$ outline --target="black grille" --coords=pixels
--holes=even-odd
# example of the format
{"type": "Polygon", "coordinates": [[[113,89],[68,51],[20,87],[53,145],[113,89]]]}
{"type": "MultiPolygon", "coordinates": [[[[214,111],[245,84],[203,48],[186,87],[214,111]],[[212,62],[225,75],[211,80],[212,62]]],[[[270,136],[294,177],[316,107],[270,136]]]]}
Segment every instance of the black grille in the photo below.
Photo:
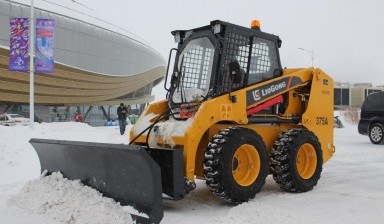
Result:
{"type": "Polygon", "coordinates": [[[182,66],[183,76],[183,84],[184,88],[191,88],[206,89],[208,72],[209,72],[209,63],[213,55],[213,49],[209,48],[204,48],[200,46],[196,46],[189,51],[184,57],[182,66]]]}
{"type": "Polygon", "coordinates": [[[276,62],[278,61],[274,44],[274,42],[269,40],[254,37],[253,40],[251,57],[247,83],[248,85],[272,78],[274,75],[274,71],[280,67],[276,62]]]}
{"type": "Polygon", "coordinates": [[[226,39],[225,43],[226,56],[223,62],[223,67],[221,71],[221,78],[218,83],[220,87],[218,92],[219,94],[229,92],[242,87],[270,79],[278,75],[282,74],[275,71],[280,71],[280,65],[275,42],[270,40],[253,36],[248,36],[240,33],[228,32],[225,39],[226,39]],[[229,63],[238,61],[241,69],[241,82],[236,84],[232,83],[231,77],[229,73],[229,63]]]}
{"type": "Polygon", "coordinates": [[[227,53],[224,64],[222,86],[222,92],[228,92],[232,89],[236,89],[244,85],[244,78],[247,70],[250,48],[250,37],[236,33],[228,33],[227,40],[227,53]],[[242,82],[237,84],[232,84],[232,81],[229,75],[229,68],[228,66],[230,62],[235,62],[236,60],[239,64],[241,69],[241,78],[242,82]]]}

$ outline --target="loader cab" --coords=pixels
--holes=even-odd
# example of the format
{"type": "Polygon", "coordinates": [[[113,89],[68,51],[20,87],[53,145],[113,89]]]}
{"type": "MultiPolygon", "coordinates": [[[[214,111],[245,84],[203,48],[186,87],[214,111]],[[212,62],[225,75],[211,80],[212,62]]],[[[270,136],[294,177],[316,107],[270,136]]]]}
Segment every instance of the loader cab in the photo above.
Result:
{"type": "Polygon", "coordinates": [[[175,35],[184,34],[182,36],[189,35],[183,44],[179,44],[177,55],[174,66],[174,72],[171,81],[171,102],[175,104],[181,104],[195,102],[199,100],[199,98],[207,96],[210,89],[210,84],[213,72],[216,66],[217,57],[216,52],[216,44],[214,36],[208,29],[197,33],[180,33],[175,35]]]}
{"type": "Polygon", "coordinates": [[[265,81],[282,75],[282,69],[278,49],[281,45],[280,37],[263,32],[258,29],[252,29],[217,20],[211,22],[210,25],[190,30],[177,30],[172,32],[175,40],[178,44],[173,70],[170,87],[166,88],[168,91],[168,100],[170,108],[174,108],[177,114],[182,106],[201,103],[202,101],[240,89],[244,87],[265,81]]]}

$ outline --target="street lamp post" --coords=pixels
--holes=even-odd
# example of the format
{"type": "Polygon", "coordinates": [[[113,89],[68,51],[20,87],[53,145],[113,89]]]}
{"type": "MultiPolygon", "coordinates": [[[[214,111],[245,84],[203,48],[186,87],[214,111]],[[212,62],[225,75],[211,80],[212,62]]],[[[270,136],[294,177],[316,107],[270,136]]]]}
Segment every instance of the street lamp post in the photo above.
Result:
{"type": "Polygon", "coordinates": [[[34,35],[34,0],[31,0],[31,6],[30,25],[30,108],[29,106],[30,114],[30,126],[33,127],[34,123],[34,46],[35,42],[34,35]]]}
{"type": "Polygon", "coordinates": [[[306,49],[302,48],[297,48],[300,50],[302,50],[311,54],[311,64],[313,68],[314,60],[314,53],[313,49],[311,50],[306,49]]]}

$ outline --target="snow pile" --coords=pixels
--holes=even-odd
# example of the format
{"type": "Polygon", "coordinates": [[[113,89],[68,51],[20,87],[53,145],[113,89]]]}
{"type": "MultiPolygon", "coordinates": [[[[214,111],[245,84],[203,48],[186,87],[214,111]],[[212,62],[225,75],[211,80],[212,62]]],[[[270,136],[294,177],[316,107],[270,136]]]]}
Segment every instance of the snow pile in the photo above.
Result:
{"type": "Polygon", "coordinates": [[[16,126],[10,127],[0,126],[0,184],[8,184],[32,179],[38,177],[40,172],[39,159],[38,161],[37,155],[29,144],[28,142],[32,135],[31,128],[27,126],[16,126]]]}
{"type": "MultiPolygon", "coordinates": [[[[182,121],[176,120],[171,117],[165,122],[160,122],[156,124],[158,131],[152,131],[150,136],[149,143],[150,147],[157,147],[158,137],[162,139],[164,143],[170,145],[171,147],[176,146],[172,138],[174,136],[180,137],[184,136],[186,131],[193,123],[194,119],[190,118],[186,121],[182,121]]],[[[133,126],[134,134],[135,137],[147,128],[153,123],[153,119],[158,115],[151,113],[140,117],[135,126],[133,126]]]]}
{"type": "Polygon", "coordinates": [[[350,109],[351,108],[347,109],[335,111],[334,110],[334,114],[335,118],[337,116],[339,120],[340,120],[344,127],[351,126],[355,126],[358,124],[360,116],[360,109],[350,109]]]}
{"type": "MultiPolygon", "coordinates": [[[[190,118],[186,121],[181,121],[170,118],[169,120],[165,122],[161,122],[157,124],[158,128],[158,129],[155,136],[159,136],[163,141],[165,144],[169,144],[172,147],[176,146],[173,140],[172,137],[176,136],[179,137],[183,137],[185,134],[187,129],[193,124],[194,118],[190,118]]],[[[155,146],[157,143],[157,138],[155,138],[155,141],[151,141],[151,146],[155,146]]]]}
{"type": "Polygon", "coordinates": [[[163,138],[169,138],[172,136],[174,136],[183,137],[187,129],[193,124],[194,120],[194,118],[187,118],[189,119],[185,121],[181,120],[176,120],[172,118],[171,118],[166,122],[164,122],[158,123],[160,136],[163,138]]]}
{"type": "Polygon", "coordinates": [[[35,124],[32,136],[31,137],[37,138],[65,140],[76,141],[97,142],[102,143],[117,143],[115,144],[123,143],[128,144],[129,132],[131,125],[127,126],[126,135],[121,136],[116,136],[116,133],[119,133],[119,126],[109,127],[92,127],[85,123],[73,122],[62,122],[60,123],[49,123],[35,124]]]}
{"type": "Polygon", "coordinates": [[[1,139],[0,144],[0,167],[7,165],[11,165],[19,162],[15,159],[18,157],[19,153],[22,153],[26,150],[21,146],[25,145],[23,141],[18,141],[14,142],[13,140],[14,136],[17,136],[20,131],[30,128],[28,127],[22,126],[18,126],[10,127],[0,126],[1,139]]]}
{"type": "Polygon", "coordinates": [[[56,221],[69,224],[84,223],[102,224],[109,223],[120,224],[133,223],[129,213],[134,209],[128,207],[122,207],[112,199],[103,197],[101,193],[87,186],[85,186],[78,181],[72,181],[62,177],[62,173],[54,173],[51,175],[28,182],[17,195],[13,196],[8,203],[30,212],[50,217],[56,221]]]}
{"type": "MultiPolygon", "coordinates": [[[[43,178],[39,178],[40,172],[40,163],[37,154],[28,141],[33,138],[53,139],[124,144],[128,144],[129,140],[129,135],[120,135],[118,128],[92,127],[84,123],[68,122],[60,123],[35,123],[34,127],[24,126],[18,126],[10,127],[0,126],[0,223],[27,223],[40,224],[43,222],[33,214],[36,214],[51,218],[50,220],[60,223],[76,224],[83,223],[131,223],[131,217],[128,213],[139,214],[132,207],[122,207],[111,199],[102,197],[100,193],[93,189],[83,185],[78,181],[70,181],[62,178],[61,174],[56,174],[43,178]],[[13,195],[23,187],[22,191],[15,196],[13,195]],[[23,209],[20,213],[17,208],[23,209]],[[30,211],[25,215],[25,210],[30,211]]],[[[51,223],[48,219],[46,223],[51,223]]]]}
{"type": "MultiPolygon", "coordinates": [[[[80,141],[106,143],[123,144],[129,144],[129,134],[121,135],[119,133],[118,127],[111,128],[101,127],[92,127],[85,123],[73,122],[61,122],[59,123],[35,123],[34,127],[32,128],[28,126],[18,126],[8,127],[0,125],[0,184],[6,184],[30,180],[36,178],[40,175],[40,165],[37,154],[29,142],[31,138],[54,139],[61,140],[80,141]]],[[[127,134],[129,131],[132,126],[127,126],[127,134]]]]}

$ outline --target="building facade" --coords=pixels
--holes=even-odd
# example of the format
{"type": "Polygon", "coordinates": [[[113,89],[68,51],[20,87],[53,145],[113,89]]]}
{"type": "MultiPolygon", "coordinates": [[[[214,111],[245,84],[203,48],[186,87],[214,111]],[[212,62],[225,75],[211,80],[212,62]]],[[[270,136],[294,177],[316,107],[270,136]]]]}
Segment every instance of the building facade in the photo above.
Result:
{"type": "Polygon", "coordinates": [[[384,87],[382,86],[374,86],[370,83],[354,83],[356,84],[344,83],[337,82],[335,83],[334,92],[334,103],[335,109],[354,108],[360,108],[366,97],[371,94],[376,92],[380,92],[384,91],[384,87]]]}
{"type": "MultiPolygon", "coordinates": [[[[54,74],[35,73],[35,101],[36,107],[47,107],[47,111],[52,111],[52,107],[98,107],[116,105],[122,102],[128,105],[140,105],[147,104],[155,98],[150,94],[153,86],[159,83],[163,79],[166,69],[165,62],[160,53],[141,41],[99,25],[95,25],[75,18],[42,9],[35,8],[35,18],[54,19],[55,23],[54,57],[55,63],[55,70],[54,74]]],[[[13,17],[30,18],[30,6],[11,1],[0,0],[0,113],[11,106],[18,107],[29,104],[29,73],[21,72],[12,72],[8,71],[9,55],[9,19],[13,17]]]]}

